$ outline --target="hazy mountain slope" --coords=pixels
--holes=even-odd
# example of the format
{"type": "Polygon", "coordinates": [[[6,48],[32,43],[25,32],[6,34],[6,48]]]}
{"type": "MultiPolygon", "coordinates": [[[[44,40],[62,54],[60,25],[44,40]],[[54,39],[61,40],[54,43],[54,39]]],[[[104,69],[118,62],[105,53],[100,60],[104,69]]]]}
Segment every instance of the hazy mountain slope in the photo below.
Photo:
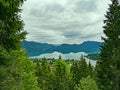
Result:
{"type": "Polygon", "coordinates": [[[84,42],[81,44],[62,44],[57,46],[55,45],[44,43],[39,43],[35,42],[31,41],[33,42],[25,41],[26,40],[22,41],[22,47],[25,48],[28,56],[35,56],[46,53],[52,53],[56,51],[64,54],[67,53],[74,52],[75,53],[80,52],[91,53],[95,53],[100,51],[99,48],[99,47],[102,43],[101,42],[89,41],[84,42]]]}

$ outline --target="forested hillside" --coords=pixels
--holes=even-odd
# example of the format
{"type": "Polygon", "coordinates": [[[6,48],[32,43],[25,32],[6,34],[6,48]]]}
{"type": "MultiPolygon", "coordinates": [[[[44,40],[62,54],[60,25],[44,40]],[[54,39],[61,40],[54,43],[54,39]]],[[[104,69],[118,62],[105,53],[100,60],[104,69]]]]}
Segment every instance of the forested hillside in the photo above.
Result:
{"type": "Polygon", "coordinates": [[[60,59],[51,59],[47,60],[46,58],[40,59],[33,59],[33,60],[36,65],[36,75],[38,78],[38,83],[39,87],[43,90],[79,90],[80,88],[84,88],[85,90],[89,90],[87,89],[86,88],[91,88],[90,90],[98,90],[97,83],[96,85],[95,78],[95,68],[89,63],[88,65],[83,57],[82,56],[81,60],[63,60],[60,55],[59,58],[60,59]],[[84,83],[86,83],[86,87],[84,86],[84,83]],[[87,81],[91,80],[90,81],[90,82],[87,81]],[[85,82],[84,80],[85,78],[85,82]],[[81,85],[82,83],[83,85],[81,85]]]}
{"type": "Polygon", "coordinates": [[[79,52],[92,53],[99,53],[100,51],[100,47],[102,44],[102,42],[92,41],[86,41],[80,44],[63,44],[56,46],[52,44],[43,43],[39,43],[31,41],[32,42],[24,40],[22,42],[22,48],[23,48],[25,49],[28,56],[33,57],[31,56],[36,56],[47,53],[52,53],[56,51],[57,52],[59,52],[63,54],[71,53],[71,52],[75,53],[79,52]]]}
{"type": "Polygon", "coordinates": [[[47,58],[37,59],[39,58],[31,59],[26,56],[26,52],[25,50],[21,48],[21,41],[25,39],[27,33],[24,29],[24,24],[22,19],[21,21],[21,14],[20,14],[22,11],[21,7],[23,4],[25,0],[0,0],[0,90],[120,90],[120,5],[118,0],[111,0],[112,3],[110,4],[108,9],[105,15],[104,26],[103,26],[105,37],[101,37],[104,42],[101,46],[100,49],[101,50],[97,61],[97,65],[94,67],[89,63],[87,64],[83,55],[80,60],[63,60],[61,56],[58,57],[58,59],[45,59],[47,58]]]}

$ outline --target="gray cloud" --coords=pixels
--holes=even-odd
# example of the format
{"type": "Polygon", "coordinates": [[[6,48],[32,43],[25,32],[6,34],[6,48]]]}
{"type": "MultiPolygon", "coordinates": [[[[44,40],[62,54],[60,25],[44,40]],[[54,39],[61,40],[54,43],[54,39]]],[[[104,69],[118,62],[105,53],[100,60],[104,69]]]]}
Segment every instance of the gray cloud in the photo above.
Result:
{"type": "Polygon", "coordinates": [[[102,30],[103,23],[102,23],[104,19],[104,15],[107,9],[109,1],[105,0],[58,0],[60,1],[52,0],[27,0],[24,5],[23,8],[22,19],[24,20],[25,24],[25,30],[27,30],[29,34],[27,36],[27,40],[41,42],[53,43],[57,44],[66,43],[80,43],[87,40],[100,40],[101,35],[103,35],[102,30]]]}
{"type": "Polygon", "coordinates": [[[76,6],[75,11],[79,13],[89,12],[93,12],[97,10],[96,6],[97,8],[95,0],[78,0],[75,4],[76,6]]]}

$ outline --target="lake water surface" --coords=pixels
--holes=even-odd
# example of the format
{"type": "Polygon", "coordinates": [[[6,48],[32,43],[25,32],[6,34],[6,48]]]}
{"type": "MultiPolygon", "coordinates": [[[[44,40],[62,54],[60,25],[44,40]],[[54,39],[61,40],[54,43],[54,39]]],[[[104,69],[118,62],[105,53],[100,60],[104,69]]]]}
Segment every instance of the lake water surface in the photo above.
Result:
{"type": "MultiPolygon", "coordinates": [[[[82,55],[84,56],[88,55],[87,54],[83,52],[73,53],[72,52],[67,54],[63,54],[58,52],[53,52],[55,53],[48,53],[37,56],[31,57],[34,58],[45,58],[43,57],[48,58],[53,58],[58,59],[60,54],[61,55],[62,59],[67,60],[68,59],[72,60],[72,59],[76,60],[80,60],[80,59],[82,55]]],[[[95,60],[91,60],[87,58],[85,58],[87,63],[91,62],[90,63],[94,66],[96,65],[96,61],[95,60]]]]}

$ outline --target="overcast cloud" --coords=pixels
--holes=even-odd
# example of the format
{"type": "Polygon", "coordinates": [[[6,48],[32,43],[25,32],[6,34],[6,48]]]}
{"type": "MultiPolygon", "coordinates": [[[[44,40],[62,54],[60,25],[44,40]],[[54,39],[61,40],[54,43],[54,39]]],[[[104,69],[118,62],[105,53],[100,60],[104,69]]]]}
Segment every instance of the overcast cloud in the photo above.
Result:
{"type": "Polygon", "coordinates": [[[84,41],[90,40],[93,41],[101,41],[101,36],[103,36],[103,30],[102,25],[103,27],[104,14],[105,14],[108,7],[108,5],[110,2],[110,0],[28,0],[24,3],[23,8],[22,19],[24,20],[25,26],[25,30],[29,33],[27,36],[27,40],[31,41],[35,41],[39,42],[57,44],[66,43],[70,43],[70,44],[74,43],[78,43],[78,44],[84,41]]]}

